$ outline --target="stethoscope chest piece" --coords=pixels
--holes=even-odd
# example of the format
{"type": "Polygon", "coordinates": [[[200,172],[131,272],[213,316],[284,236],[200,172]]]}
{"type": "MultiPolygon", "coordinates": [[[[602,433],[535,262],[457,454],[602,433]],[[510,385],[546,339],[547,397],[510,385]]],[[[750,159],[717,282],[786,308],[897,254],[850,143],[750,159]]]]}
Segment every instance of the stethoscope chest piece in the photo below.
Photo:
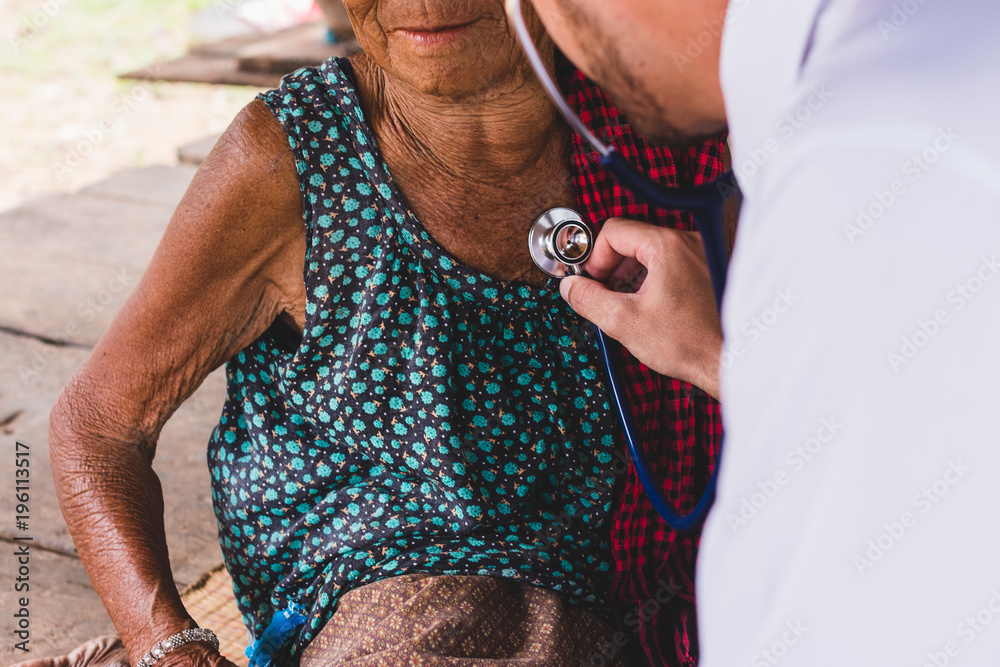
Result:
{"type": "Polygon", "coordinates": [[[567,275],[580,275],[582,266],[590,256],[593,249],[594,233],[582,219],[579,213],[569,208],[553,208],[542,214],[531,226],[528,239],[530,256],[538,268],[550,276],[561,278],[567,275]]]}

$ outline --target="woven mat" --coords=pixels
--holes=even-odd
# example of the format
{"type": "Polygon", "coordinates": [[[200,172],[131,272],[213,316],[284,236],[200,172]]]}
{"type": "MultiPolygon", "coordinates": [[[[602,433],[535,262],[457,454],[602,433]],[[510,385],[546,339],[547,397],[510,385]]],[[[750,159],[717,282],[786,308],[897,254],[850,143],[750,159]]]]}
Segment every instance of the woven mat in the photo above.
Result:
{"type": "Polygon", "coordinates": [[[187,610],[200,627],[208,628],[214,631],[219,640],[221,654],[240,667],[247,667],[248,661],[244,654],[247,643],[248,633],[238,610],[234,596],[232,582],[226,568],[221,564],[204,575],[196,582],[181,592],[181,598],[187,610]]]}

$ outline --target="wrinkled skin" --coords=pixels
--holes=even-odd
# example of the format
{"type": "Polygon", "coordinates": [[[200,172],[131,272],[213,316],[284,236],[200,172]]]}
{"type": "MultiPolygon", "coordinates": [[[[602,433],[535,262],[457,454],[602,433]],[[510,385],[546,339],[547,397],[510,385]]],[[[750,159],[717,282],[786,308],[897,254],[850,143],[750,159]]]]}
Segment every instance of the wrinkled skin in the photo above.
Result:
{"type": "MultiPolygon", "coordinates": [[[[83,562],[134,663],[155,643],[195,624],[182,605],[170,571],[164,533],[162,492],[151,466],[162,425],[209,373],[256,339],[278,316],[300,333],[304,328],[306,296],[302,277],[306,244],[298,177],[285,133],[262,102],[255,101],[243,110],[203,164],[178,207],[143,278],[89,359],[61,394],[51,414],[50,447],[60,504],[83,562]]],[[[504,18],[501,0],[346,0],[347,10],[368,53],[353,58],[364,108],[394,178],[428,232],[458,260],[499,279],[541,283],[545,278],[531,264],[525,241],[528,225],[546,208],[575,204],[572,181],[566,173],[571,139],[531,73],[504,18]],[[468,23],[447,40],[437,40],[428,30],[468,23]]],[[[158,666],[232,666],[207,645],[194,642],[167,655],[158,666]]],[[[542,51],[551,62],[554,50],[530,16],[542,51]]]]}
{"type": "MultiPolygon", "coordinates": [[[[159,482],[151,467],[161,427],[210,372],[258,337],[279,316],[301,333],[304,325],[306,296],[302,276],[306,246],[298,178],[285,133],[262,102],[255,101],[242,111],[200,169],[173,216],[146,273],[87,362],[65,388],[52,411],[50,429],[52,463],[61,507],[82,560],[134,663],[155,643],[195,624],[182,605],[170,571],[163,527],[163,501],[159,482]]],[[[429,232],[458,259],[500,279],[542,282],[543,276],[532,266],[524,241],[529,223],[545,208],[574,203],[572,186],[564,171],[569,155],[569,135],[536,84],[506,24],[500,0],[417,2],[410,0],[348,0],[347,6],[360,38],[372,54],[353,58],[362,98],[386,160],[404,194],[429,232]],[[431,28],[474,20],[474,24],[450,43],[427,46],[395,31],[397,26],[431,28]]],[[[166,655],[159,665],[231,665],[208,645],[192,643],[166,655]]]]}

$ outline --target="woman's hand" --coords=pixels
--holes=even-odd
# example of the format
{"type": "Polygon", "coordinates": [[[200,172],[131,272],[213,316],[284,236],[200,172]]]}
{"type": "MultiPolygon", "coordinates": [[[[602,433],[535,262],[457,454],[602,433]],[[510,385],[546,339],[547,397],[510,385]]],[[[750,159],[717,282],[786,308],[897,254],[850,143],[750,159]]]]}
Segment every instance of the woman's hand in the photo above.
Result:
{"type": "Polygon", "coordinates": [[[238,667],[233,663],[209,645],[199,642],[193,642],[182,646],[169,653],[156,663],[156,667],[238,667]]]}
{"type": "Polygon", "coordinates": [[[700,235],[623,219],[611,219],[606,222],[596,241],[593,254],[584,267],[589,277],[566,277],[560,285],[561,294],[575,311],[626,347],[633,355],[654,371],[691,383],[717,398],[722,335],[711,283],[700,235]]]}
{"type": "MultiPolygon", "coordinates": [[[[302,276],[306,242],[298,177],[285,133],[262,102],[254,102],[241,113],[199,170],[174,215],[142,279],[84,365],[59,396],[50,416],[50,453],[59,502],[80,557],[132,660],[138,660],[153,644],[195,624],[183,607],[170,571],[163,522],[164,507],[159,481],[151,466],[161,428],[175,410],[212,371],[263,333],[279,315],[302,326],[306,295],[302,276]]],[[[170,659],[177,664],[230,665],[217,654],[191,647],[170,659]],[[180,661],[187,654],[194,662],[180,661]]]]}

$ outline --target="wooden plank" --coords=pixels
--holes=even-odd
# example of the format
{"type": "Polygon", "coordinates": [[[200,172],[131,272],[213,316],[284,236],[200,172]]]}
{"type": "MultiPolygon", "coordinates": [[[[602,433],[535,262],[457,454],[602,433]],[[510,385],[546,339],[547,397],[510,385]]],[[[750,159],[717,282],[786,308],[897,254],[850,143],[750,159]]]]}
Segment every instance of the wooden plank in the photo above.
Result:
{"type": "Polygon", "coordinates": [[[196,165],[200,165],[215,146],[221,135],[217,133],[183,146],[178,149],[178,161],[183,164],[196,165]]]}
{"type": "Polygon", "coordinates": [[[15,504],[13,494],[0,494],[0,512],[12,520],[0,522],[0,538],[9,540],[22,534],[31,536],[33,545],[74,556],[75,549],[59,508],[50,465],[48,441],[48,426],[49,414],[59,392],[89,355],[89,349],[49,345],[31,338],[0,333],[0,372],[6,380],[0,398],[0,421],[5,422],[1,436],[9,446],[10,455],[0,460],[0,473],[7,479],[14,479],[14,443],[19,442],[26,446],[29,460],[30,511],[27,531],[18,531],[12,521],[15,504]]]}
{"type": "Polygon", "coordinates": [[[191,54],[181,58],[124,74],[119,76],[126,79],[241,85],[271,89],[279,84],[281,76],[269,73],[239,71],[238,60],[234,57],[220,57],[191,54]]]}
{"type": "Polygon", "coordinates": [[[190,48],[189,53],[196,55],[215,57],[234,57],[239,48],[246,46],[259,40],[266,35],[255,33],[239,35],[213,42],[208,42],[194,45],[190,48]]]}
{"type": "Polygon", "coordinates": [[[0,302],[0,327],[75,345],[92,347],[137,283],[195,169],[187,166],[143,169],[123,173],[87,188],[83,194],[51,196],[33,201],[20,208],[0,214],[0,284],[4,285],[4,297],[0,302]]]}
{"type": "Polygon", "coordinates": [[[0,245],[0,284],[4,284],[4,297],[0,302],[0,327],[79,346],[93,347],[141,276],[170,217],[170,211],[161,207],[135,204],[81,195],[62,195],[41,199],[0,216],[0,232],[7,235],[0,245]]]}
{"type": "Polygon", "coordinates": [[[164,207],[172,211],[177,205],[190,184],[197,169],[189,165],[173,166],[156,165],[147,167],[126,170],[85,188],[81,189],[80,194],[113,199],[140,204],[164,207]]]}
{"type": "Polygon", "coordinates": [[[326,39],[327,28],[325,23],[315,22],[285,30],[242,47],[236,51],[240,71],[279,74],[286,74],[302,67],[315,66],[332,57],[346,57],[358,51],[360,47],[356,40],[331,44],[326,39]]]}
{"type": "MultiPolygon", "coordinates": [[[[85,641],[102,636],[115,634],[114,626],[93,588],[82,564],[78,559],[30,547],[30,589],[29,593],[30,633],[29,654],[13,648],[18,640],[14,634],[16,619],[12,616],[19,608],[18,599],[26,594],[14,591],[13,582],[15,557],[6,555],[3,562],[8,563],[6,577],[12,584],[0,587],[0,609],[4,609],[4,619],[1,625],[4,640],[0,646],[0,665],[10,665],[26,660],[64,655],[85,641]]],[[[0,540],[0,548],[7,554],[13,554],[16,548],[12,543],[0,540]]]]}
{"type": "Polygon", "coordinates": [[[121,75],[127,79],[197,82],[251,86],[265,88],[274,88],[279,84],[281,76],[302,67],[318,65],[330,57],[344,57],[356,52],[361,48],[355,39],[333,44],[326,41],[327,25],[320,20],[279,31],[271,35],[242,36],[220,41],[214,44],[198,46],[187,55],[175,60],[157,64],[121,75]]]}
{"type": "MultiPolygon", "coordinates": [[[[0,333],[0,376],[8,379],[0,398],[0,422],[6,421],[2,437],[8,442],[20,441],[30,447],[31,493],[29,528],[25,532],[17,531],[13,523],[15,498],[13,494],[0,494],[0,515],[12,518],[10,522],[0,523],[0,539],[10,540],[19,535],[31,535],[36,546],[74,556],[75,548],[59,508],[49,458],[48,426],[49,414],[61,389],[89,356],[89,350],[54,346],[29,338],[0,333]]],[[[220,415],[225,393],[225,373],[220,368],[178,409],[161,433],[153,466],[161,482],[165,506],[165,526],[172,569],[179,585],[189,585],[222,560],[210,492],[210,479],[206,457],[207,444],[220,415]]],[[[12,455],[0,460],[0,475],[14,480],[12,455]]]]}

